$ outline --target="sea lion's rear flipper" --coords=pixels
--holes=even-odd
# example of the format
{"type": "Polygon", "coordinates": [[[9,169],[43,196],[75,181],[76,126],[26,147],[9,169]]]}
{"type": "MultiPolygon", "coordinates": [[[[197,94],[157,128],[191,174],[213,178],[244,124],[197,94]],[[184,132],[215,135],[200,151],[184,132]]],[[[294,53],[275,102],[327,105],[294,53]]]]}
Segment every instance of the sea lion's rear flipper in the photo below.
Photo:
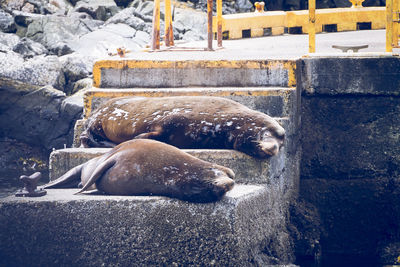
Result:
{"type": "Polygon", "coordinates": [[[86,183],[81,190],[74,194],[78,194],[81,193],[85,191],[99,179],[104,173],[116,163],[115,159],[111,158],[109,158],[98,166],[96,168],[86,183]]]}
{"type": "Polygon", "coordinates": [[[85,164],[81,164],[71,169],[63,175],[57,179],[53,181],[52,181],[44,186],[45,189],[56,188],[73,188],[77,187],[81,180],[81,173],[82,169],[85,164]]]}

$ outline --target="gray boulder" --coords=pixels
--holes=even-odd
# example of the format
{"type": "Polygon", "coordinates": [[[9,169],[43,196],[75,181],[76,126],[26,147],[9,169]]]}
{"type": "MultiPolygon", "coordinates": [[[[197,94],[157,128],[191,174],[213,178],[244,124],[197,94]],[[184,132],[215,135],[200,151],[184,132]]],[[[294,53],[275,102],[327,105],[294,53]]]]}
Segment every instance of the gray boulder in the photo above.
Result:
{"type": "Polygon", "coordinates": [[[82,106],[83,104],[83,92],[87,90],[92,88],[93,84],[93,79],[91,78],[85,78],[75,82],[74,85],[72,93],[74,94],[73,96],[74,98],[79,100],[82,101],[82,106]]]}
{"type": "Polygon", "coordinates": [[[137,51],[141,49],[143,43],[147,41],[142,38],[148,38],[147,44],[150,40],[150,35],[143,36],[142,32],[137,31],[131,27],[125,24],[109,24],[97,30],[82,36],[76,41],[71,45],[74,50],[79,53],[83,55],[94,57],[103,57],[108,55],[108,53],[115,53],[117,48],[124,47],[129,50],[133,51],[137,51]],[[140,38],[136,38],[136,35],[140,36],[140,38]]]}
{"type": "Polygon", "coordinates": [[[88,33],[98,28],[103,22],[95,20],[81,19],[77,20],[67,17],[50,15],[52,16],[42,16],[37,18],[33,18],[33,21],[27,27],[26,37],[38,42],[45,46],[48,50],[59,56],[74,52],[70,44],[80,36],[88,33]]]}
{"type": "Polygon", "coordinates": [[[73,11],[78,12],[83,12],[88,14],[93,18],[95,19],[104,21],[116,14],[120,11],[120,9],[113,0],[98,0],[90,1],[86,0],[82,0],[78,2],[77,2],[73,11]]]}
{"type": "Polygon", "coordinates": [[[0,44],[2,44],[10,48],[14,47],[19,41],[20,39],[17,35],[9,33],[6,33],[0,32],[0,44]]]}
{"type": "Polygon", "coordinates": [[[63,56],[59,58],[62,65],[62,69],[64,73],[66,84],[64,90],[68,95],[72,93],[76,92],[75,83],[80,80],[84,79],[88,77],[92,74],[93,65],[96,59],[96,58],[75,53],[69,55],[63,56]]]}
{"type": "Polygon", "coordinates": [[[114,24],[123,23],[128,25],[133,28],[137,30],[144,31],[150,33],[152,25],[151,24],[151,17],[149,22],[146,23],[143,19],[143,15],[137,12],[135,7],[130,7],[126,8],[106,21],[106,25],[110,24],[114,24]]]}
{"type": "MultiPolygon", "coordinates": [[[[153,13],[153,9],[154,5],[152,1],[135,0],[128,6],[130,7],[134,7],[137,13],[138,13],[144,16],[152,18],[153,13]]],[[[163,9],[160,10],[161,14],[161,19],[163,16],[163,9]]]]}
{"type": "Polygon", "coordinates": [[[14,18],[8,13],[1,9],[0,10],[0,31],[2,32],[9,33],[13,33],[17,31],[16,26],[14,20],[14,18]]]}
{"type": "Polygon", "coordinates": [[[241,13],[246,12],[250,12],[253,7],[252,3],[248,0],[239,0],[235,1],[235,7],[237,11],[241,13]]]}
{"type": "Polygon", "coordinates": [[[193,41],[202,40],[206,39],[207,33],[207,18],[205,13],[199,11],[193,10],[189,10],[178,8],[176,8],[175,14],[174,27],[178,33],[180,33],[183,40],[188,41],[193,41]]]}
{"type": "Polygon", "coordinates": [[[50,86],[41,87],[5,78],[0,77],[0,123],[2,126],[0,130],[0,135],[39,147],[49,151],[53,148],[63,148],[64,144],[71,145],[73,133],[74,121],[81,117],[82,110],[82,106],[73,101],[69,101],[63,92],[57,90],[50,86]]]}
{"type": "Polygon", "coordinates": [[[25,37],[21,39],[20,39],[18,43],[13,46],[13,51],[20,54],[25,58],[30,58],[35,56],[44,54],[48,54],[48,50],[42,45],[39,43],[25,37]]]}
{"type": "Polygon", "coordinates": [[[25,61],[23,57],[17,53],[13,52],[10,47],[8,51],[0,50],[0,77],[28,83],[41,86],[49,85],[62,90],[65,83],[64,75],[62,71],[62,66],[57,56],[46,56],[44,55],[36,56],[25,61]]]}

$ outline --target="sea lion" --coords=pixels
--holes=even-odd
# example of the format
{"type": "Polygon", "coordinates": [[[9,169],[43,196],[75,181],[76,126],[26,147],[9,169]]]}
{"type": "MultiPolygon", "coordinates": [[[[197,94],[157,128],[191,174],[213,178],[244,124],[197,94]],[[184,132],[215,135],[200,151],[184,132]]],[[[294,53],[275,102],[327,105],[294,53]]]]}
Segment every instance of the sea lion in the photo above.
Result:
{"type": "Polygon", "coordinates": [[[266,158],[277,154],[284,141],[285,131],[276,120],[261,112],[252,110],[241,104],[225,98],[201,96],[178,96],[176,97],[131,97],[115,98],[100,106],[87,120],[80,138],[82,147],[112,147],[122,142],[136,138],[143,138],[154,139],[184,149],[234,149],[258,158],[266,158]]]}
{"type": "Polygon", "coordinates": [[[114,195],[160,195],[195,202],[209,202],[218,200],[234,186],[234,173],[231,169],[204,161],[194,157],[170,145],[153,140],[137,139],[122,143],[103,155],[92,159],[87,162],[72,169],[56,180],[46,185],[45,188],[56,188],[77,187],[80,181],[84,186],[77,194],[93,188],[94,183],[99,191],[114,195]]]}

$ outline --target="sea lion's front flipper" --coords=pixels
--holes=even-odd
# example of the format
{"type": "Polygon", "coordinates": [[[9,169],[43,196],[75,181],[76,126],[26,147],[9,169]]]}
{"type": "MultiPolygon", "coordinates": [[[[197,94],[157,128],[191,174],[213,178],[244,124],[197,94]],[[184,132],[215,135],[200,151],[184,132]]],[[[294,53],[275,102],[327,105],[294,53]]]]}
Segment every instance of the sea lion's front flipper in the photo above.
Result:
{"type": "Polygon", "coordinates": [[[134,137],[134,139],[149,139],[158,140],[158,138],[162,135],[163,131],[161,127],[156,127],[154,131],[140,134],[134,137]]]}
{"type": "Polygon", "coordinates": [[[78,194],[81,193],[85,191],[99,179],[104,173],[116,163],[115,160],[116,159],[110,158],[98,165],[86,183],[81,190],[74,194],[78,194]]]}
{"type": "Polygon", "coordinates": [[[81,164],[71,169],[63,175],[57,179],[53,181],[52,181],[44,186],[45,189],[56,188],[72,188],[77,187],[81,180],[81,176],[82,168],[83,168],[85,164],[81,164]]]}

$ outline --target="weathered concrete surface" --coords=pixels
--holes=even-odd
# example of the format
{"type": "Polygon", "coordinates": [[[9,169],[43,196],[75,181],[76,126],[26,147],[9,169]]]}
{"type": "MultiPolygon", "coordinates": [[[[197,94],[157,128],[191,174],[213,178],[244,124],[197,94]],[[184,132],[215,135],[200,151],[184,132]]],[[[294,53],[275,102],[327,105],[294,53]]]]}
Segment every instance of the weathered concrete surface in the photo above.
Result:
{"type": "Polygon", "coordinates": [[[299,67],[304,75],[302,75],[302,87],[306,94],[321,95],[340,95],[347,94],[400,96],[400,62],[399,57],[388,55],[372,56],[374,55],[364,56],[357,56],[357,52],[354,56],[321,56],[315,57],[311,56],[302,58],[302,66],[299,67]]]}
{"type": "Polygon", "coordinates": [[[77,190],[48,190],[47,196],[39,198],[19,198],[11,197],[0,200],[0,266],[24,266],[28,263],[39,266],[61,265],[76,266],[103,266],[116,265],[123,266],[166,265],[243,266],[275,263],[271,254],[269,240],[279,240],[281,246],[279,253],[286,253],[288,263],[290,252],[290,243],[286,232],[281,230],[285,219],[279,211],[280,204],[274,201],[275,194],[264,186],[246,185],[237,185],[221,201],[209,204],[196,204],[160,197],[144,197],[138,196],[128,197],[80,194],[72,195],[77,190]]]}
{"type": "Polygon", "coordinates": [[[336,96],[326,97],[318,95],[313,97],[303,97],[302,116],[303,131],[302,146],[303,151],[301,172],[303,177],[319,177],[337,179],[341,179],[389,176],[400,176],[400,97],[394,96],[379,96],[373,97],[368,95],[360,96],[336,96]]]}
{"type": "Polygon", "coordinates": [[[293,86],[295,83],[294,79],[295,61],[291,60],[240,60],[236,61],[210,60],[181,61],[177,60],[169,61],[131,60],[106,59],[95,63],[93,71],[94,79],[94,86],[105,88],[114,87],[121,88],[144,87],[156,88],[163,87],[215,86],[293,86]]]}
{"type": "Polygon", "coordinates": [[[374,255],[379,247],[400,240],[399,228],[400,222],[398,215],[400,211],[399,195],[400,161],[400,88],[400,77],[399,73],[400,59],[396,57],[349,57],[306,58],[301,69],[303,91],[301,115],[302,119],[302,147],[300,195],[312,204],[318,207],[323,225],[327,233],[321,240],[323,253],[374,255]]]}
{"type": "Polygon", "coordinates": [[[320,241],[322,248],[322,253],[332,253],[354,255],[376,256],[379,248],[395,241],[399,241],[400,235],[400,179],[391,177],[372,179],[366,179],[369,177],[365,177],[360,179],[343,180],[323,179],[302,179],[300,186],[301,195],[318,208],[322,221],[322,225],[324,232],[320,241]]]}

